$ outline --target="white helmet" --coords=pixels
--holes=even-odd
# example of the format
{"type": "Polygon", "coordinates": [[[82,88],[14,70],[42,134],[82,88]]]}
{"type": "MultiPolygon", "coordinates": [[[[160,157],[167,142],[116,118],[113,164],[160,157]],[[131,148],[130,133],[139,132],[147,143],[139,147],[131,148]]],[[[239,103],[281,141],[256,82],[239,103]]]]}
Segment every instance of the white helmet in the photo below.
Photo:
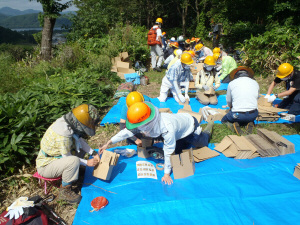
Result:
{"type": "Polygon", "coordinates": [[[177,41],[180,41],[178,42],[183,41],[184,41],[184,37],[182,36],[183,35],[179,36],[177,41]]]}
{"type": "Polygon", "coordinates": [[[173,42],[177,41],[176,40],[175,37],[172,37],[170,40],[173,42]]]}

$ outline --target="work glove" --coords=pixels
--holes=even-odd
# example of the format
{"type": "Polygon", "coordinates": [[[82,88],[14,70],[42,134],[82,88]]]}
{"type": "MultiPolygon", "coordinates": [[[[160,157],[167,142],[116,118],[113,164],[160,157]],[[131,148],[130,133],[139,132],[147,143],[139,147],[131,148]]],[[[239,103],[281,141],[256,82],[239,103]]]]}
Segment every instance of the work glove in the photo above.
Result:
{"type": "Polygon", "coordinates": [[[264,96],[264,98],[268,98],[267,99],[271,96],[267,94],[267,95],[264,96]]]}
{"type": "Polygon", "coordinates": [[[178,96],[180,101],[183,103],[185,103],[185,101],[186,101],[184,96],[182,94],[178,94],[180,95],[178,96]]]}
{"type": "Polygon", "coordinates": [[[26,197],[20,197],[10,206],[7,209],[8,213],[3,217],[9,217],[10,220],[14,218],[14,219],[18,219],[24,212],[23,208],[29,207],[33,207],[34,206],[34,202],[32,201],[28,201],[28,198],[26,197]]]}
{"type": "Polygon", "coordinates": [[[274,95],[272,95],[268,97],[268,102],[272,102],[271,103],[276,99],[276,96],[274,95]]]}
{"type": "Polygon", "coordinates": [[[206,85],[203,85],[202,88],[206,91],[210,90],[208,89],[210,88],[206,85]]]}
{"type": "Polygon", "coordinates": [[[215,90],[219,89],[215,86],[213,86],[213,89],[215,90]]]}

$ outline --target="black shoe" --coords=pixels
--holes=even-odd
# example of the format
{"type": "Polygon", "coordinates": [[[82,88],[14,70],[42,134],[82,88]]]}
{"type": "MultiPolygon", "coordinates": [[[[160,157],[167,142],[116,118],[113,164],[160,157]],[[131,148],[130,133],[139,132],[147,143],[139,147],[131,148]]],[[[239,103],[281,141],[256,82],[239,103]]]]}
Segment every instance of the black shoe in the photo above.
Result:
{"type": "Polygon", "coordinates": [[[253,122],[249,122],[247,125],[246,130],[247,134],[252,134],[254,126],[254,123],[253,122]]]}
{"type": "Polygon", "coordinates": [[[233,125],[234,129],[238,136],[239,134],[239,136],[243,135],[243,131],[242,131],[240,126],[238,122],[234,122],[233,125]]]}
{"type": "Polygon", "coordinates": [[[157,72],[162,72],[162,69],[159,67],[157,67],[155,68],[157,72]]]}

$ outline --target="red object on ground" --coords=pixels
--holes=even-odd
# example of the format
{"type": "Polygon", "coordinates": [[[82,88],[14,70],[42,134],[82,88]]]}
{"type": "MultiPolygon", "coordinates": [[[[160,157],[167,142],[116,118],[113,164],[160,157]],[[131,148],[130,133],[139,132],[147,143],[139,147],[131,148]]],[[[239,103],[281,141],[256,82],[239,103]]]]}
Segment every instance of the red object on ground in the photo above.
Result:
{"type": "Polygon", "coordinates": [[[103,208],[108,204],[108,200],[105,197],[101,196],[99,197],[97,197],[92,200],[91,205],[95,211],[97,211],[103,208]]]}
{"type": "Polygon", "coordinates": [[[39,179],[39,183],[40,185],[42,179],[44,182],[44,186],[45,194],[47,195],[51,190],[53,186],[59,187],[59,185],[56,185],[56,181],[61,180],[61,177],[53,178],[46,178],[42,176],[37,172],[32,176],[34,177],[38,179],[39,179]],[[47,183],[49,185],[49,189],[47,192],[47,183]]]}

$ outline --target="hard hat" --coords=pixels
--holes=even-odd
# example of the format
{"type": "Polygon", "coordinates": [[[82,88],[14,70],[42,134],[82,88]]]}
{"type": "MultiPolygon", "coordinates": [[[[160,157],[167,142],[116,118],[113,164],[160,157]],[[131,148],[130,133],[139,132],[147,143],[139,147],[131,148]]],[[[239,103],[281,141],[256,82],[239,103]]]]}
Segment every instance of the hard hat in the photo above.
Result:
{"type": "Polygon", "coordinates": [[[170,40],[173,42],[177,41],[176,40],[175,37],[172,37],[170,40]]]}
{"type": "Polygon", "coordinates": [[[181,49],[178,49],[174,50],[175,57],[176,55],[177,57],[181,55],[182,54],[182,50],[181,49]]]}
{"type": "Polygon", "coordinates": [[[220,53],[214,53],[213,56],[216,61],[219,59],[220,55],[220,53]]]}
{"type": "Polygon", "coordinates": [[[163,22],[162,18],[158,18],[157,17],[156,22],[163,24],[163,22]]]}
{"type": "Polygon", "coordinates": [[[165,34],[166,36],[166,32],[162,32],[163,37],[165,34]]]}
{"type": "Polygon", "coordinates": [[[254,71],[250,68],[246,66],[240,66],[230,72],[230,79],[232,80],[236,78],[237,78],[236,75],[239,71],[245,71],[247,72],[249,77],[252,78],[253,78],[254,74],[254,71]]]}
{"type": "Polygon", "coordinates": [[[191,57],[195,57],[195,52],[192,50],[188,50],[190,51],[186,51],[193,56],[191,57]]]}
{"type": "Polygon", "coordinates": [[[181,57],[181,62],[188,65],[192,64],[194,62],[190,53],[186,52],[184,52],[181,57]]]}
{"type": "Polygon", "coordinates": [[[126,100],[126,104],[128,108],[134,104],[134,103],[139,102],[144,102],[144,98],[142,94],[141,93],[137,91],[132,91],[134,92],[131,92],[127,95],[126,100]]]}
{"type": "Polygon", "coordinates": [[[220,48],[219,47],[215,47],[213,50],[213,53],[220,53],[220,48]]]}
{"type": "Polygon", "coordinates": [[[198,51],[202,49],[203,45],[204,44],[199,43],[201,44],[197,44],[195,47],[195,50],[198,51]]]}
{"type": "Polygon", "coordinates": [[[200,38],[195,38],[195,42],[198,43],[200,40],[200,38]]]}
{"type": "Polygon", "coordinates": [[[87,135],[91,136],[95,135],[95,126],[97,122],[98,124],[99,119],[99,115],[97,110],[94,106],[85,104],[83,104],[79,106],[73,109],[72,108],[72,113],[77,120],[83,125],[82,128],[87,135]]]}
{"type": "Polygon", "coordinates": [[[278,70],[276,76],[279,78],[284,78],[288,76],[292,73],[294,69],[292,65],[288,63],[285,63],[281,64],[278,68],[278,70]]]}
{"type": "Polygon", "coordinates": [[[134,129],[149,122],[154,118],[155,114],[155,109],[152,103],[148,102],[137,102],[130,107],[127,112],[126,128],[130,130],[130,129],[134,129]]]}
{"type": "Polygon", "coordinates": [[[179,41],[184,41],[184,39],[182,35],[179,36],[177,41],[178,41],[181,42],[179,41]]]}
{"type": "Polygon", "coordinates": [[[195,42],[195,37],[192,37],[190,42],[195,42]]]}
{"type": "Polygon", "coordinates": [[[190,39],[186,39],[188,40],[185,40],[185,43],[190,44],[190,39]]]}
{"type": "Polygon", "coordinates": [[[215,66],[216,65],[216,61],[214,57],[212,56],[207,56],[204,61],[204,64],[211,66],[215,66]]]}
{"type": "Polygon", "coordinates": [[[92,200],[91,205],[93,207],[93,211],[97,211],[103,208],[108,204],[108,200],[105,197],[101,196],[99,197],[97,197],[92,200]]]}
{"type": "Polygon", "coordinates": [[[177,48],[179,47],[179,46],[178,42],[173,42],[169,45],[177,48]]]}

